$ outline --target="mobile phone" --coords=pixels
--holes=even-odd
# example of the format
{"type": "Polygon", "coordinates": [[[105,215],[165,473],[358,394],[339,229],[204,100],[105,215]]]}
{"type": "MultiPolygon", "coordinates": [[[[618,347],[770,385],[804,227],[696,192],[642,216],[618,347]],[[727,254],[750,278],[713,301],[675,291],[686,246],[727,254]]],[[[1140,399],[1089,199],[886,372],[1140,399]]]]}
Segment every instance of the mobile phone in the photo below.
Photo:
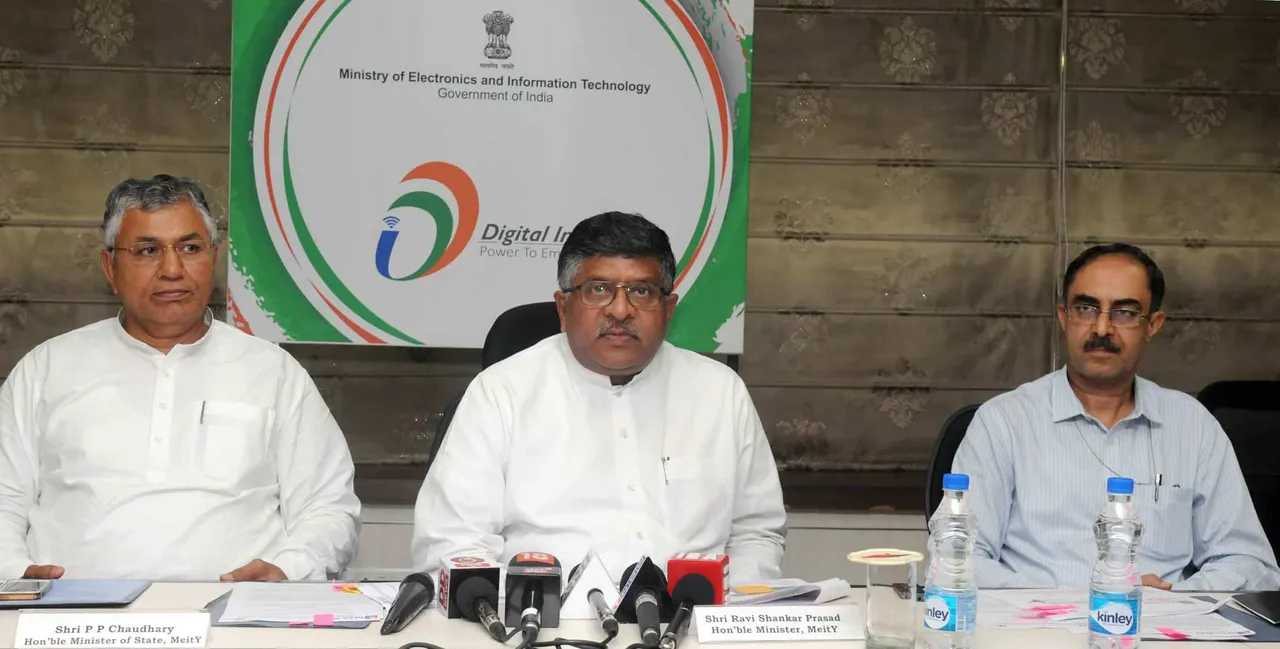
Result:
{"type": "Polygon", "coordinates": [[[51,588],[52,580],[42,580],[21,579],[17,580],[0,581],[0,600],[33,600],[40,599],[51,588]]]}

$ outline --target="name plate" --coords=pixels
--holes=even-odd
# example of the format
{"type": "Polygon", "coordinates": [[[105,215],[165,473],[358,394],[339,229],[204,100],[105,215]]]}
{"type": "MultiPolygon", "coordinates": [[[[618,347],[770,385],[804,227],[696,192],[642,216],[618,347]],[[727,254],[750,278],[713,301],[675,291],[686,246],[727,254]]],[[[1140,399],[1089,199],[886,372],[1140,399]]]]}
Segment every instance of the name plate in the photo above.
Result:
{"type": "Polygon", "coordinates": [[[64,647],[81,649],[100,648],[140,648],[145,647],[200,648],[206,646],[210,622],[208,612],[130,612],[108,613],[48,613],[24,612],[19,614],[16,633],[13,646],[18,648],[35,647],[64,647]]]}
{"type": "Polygon", "coordinates": [[[733,643],[750,642],[860,640],[865,638],[856,605],[776,605],[772,606],[730,606],[696,607],[694,611],[698,643],[733,643]]]}

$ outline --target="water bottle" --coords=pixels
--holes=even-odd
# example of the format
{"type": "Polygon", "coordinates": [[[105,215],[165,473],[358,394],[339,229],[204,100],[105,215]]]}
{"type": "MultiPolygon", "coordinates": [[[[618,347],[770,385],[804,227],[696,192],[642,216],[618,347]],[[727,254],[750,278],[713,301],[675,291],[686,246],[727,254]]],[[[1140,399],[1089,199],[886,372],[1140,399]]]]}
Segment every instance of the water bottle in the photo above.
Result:
{"type": "Polygon", "coordinates": [[[1131,478],[1114,477],[1107,480],[1107,501],[1094,526],[1098,555],[1091,577],[1089,600],[1089,649],[1134,649],[1139,646],[1140,633],[1142,583],[1135,562],[1143,530],[1132,501],[1134,482],[1131,478]]]}
{"type": "Polygon", "coordinates": [[[971,647],[976,624],[977,592],[972,556],[975,525],[968,501],[969,477],[963,474],[945,474],[943,478],[944,497],[940,507],[930,519],[930,560],[925,583],[925,608],[922,635],[925,649],[967,649],[971,647]]]}

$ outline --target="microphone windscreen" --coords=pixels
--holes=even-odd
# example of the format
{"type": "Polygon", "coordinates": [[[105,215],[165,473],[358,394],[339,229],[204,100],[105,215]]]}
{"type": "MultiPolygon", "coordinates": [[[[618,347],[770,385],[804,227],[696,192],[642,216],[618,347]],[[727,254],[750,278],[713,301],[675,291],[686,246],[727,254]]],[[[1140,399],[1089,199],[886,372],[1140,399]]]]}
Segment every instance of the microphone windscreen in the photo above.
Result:
{"type": "Polygon", "coordinates": [[[498,607],[498,590],[494,585],[485,579],[477,578],[471,578],[466,580],[459,586],[456,600],[461,608],[461,613],[465,619],[472,621],[478,621],[478,616],[475,609],[476,602],[483,599],[488,601],[495,611],[498,607]]]}
{"type": "Polygon", "coordinates": [[[715,604],[717,591],[709,579],[699,574],[688,574],[675,583],[671,590],[672,599],[678,606],[688,602],[696,606],[709,606],[715,604]]]}
{"type": "Polygon", "coordinates": [[[422,572],[416,572],[408,575],[403,579],[400,586],[400,590],[403,591],[406,585],[412,582],[422,586],[434,593],[435,586],[433,581],[430,576],[422,572]]]}
{"type": "Polygon", "coordinates": [[[640,592],[647,590],[651,591],[658,597],[660,620],[664,622],[668,621],[672,610],[671,601],[667,590],[668,586],[666,578],[661,569],[649,559],[645,558],[640,562],[630,565],[623,573],[621,581],[623,590],[615,614],[622,623],[636,623],[636,599],[640,592]]]}
{"type": "MultiPolygon", "coordinates": [[[[447,619],[456,619],[465,617],[463,609],[473,610],[473,606],[463,606],[457,596],[457,589],[462,583],[472,579],[479,578],[490,583],[496,591],[501,580],[502,566],[482,557],[468,556],[460,556],[442,560],[439,576],[438,588],[441,611],[447,619]]],[[[474,614],[467,611],[466,615],[474,614]]]]}
{"type": "Polygon", "coordinates": [[[686,576],[692,574],[700,575],[708,581],[717,592],[712,605],[723,605],[728,592],[729,584],[728,576],[729,570],[729,557],[724,555],[697,553],[682,553],[674,556],[667,562],[667,573],[669,582],[673,585],[677,583],[686,576]]]}
{"type": "Polygon", "coordinates": [[[534,598],[527,601],[532,602],[541,599],[540,617],[542,628],[554,628],[558,626],[562,586],[562,571],[560,562],[554,555],[538,552],[525,552],[514,555],[508,565],[506,579],[506,622],[509,627],[519,626],[527,596],[534,598]]]}
{"type": "Polygon", "coordinates": [[[384,635],[395,633],[403,629],[427,607],[436,594],[434,584],[430,577],[424,573],[412,573],[402,581],[396,598],[392,603],[384,619],[380,632],[384,635]]]}

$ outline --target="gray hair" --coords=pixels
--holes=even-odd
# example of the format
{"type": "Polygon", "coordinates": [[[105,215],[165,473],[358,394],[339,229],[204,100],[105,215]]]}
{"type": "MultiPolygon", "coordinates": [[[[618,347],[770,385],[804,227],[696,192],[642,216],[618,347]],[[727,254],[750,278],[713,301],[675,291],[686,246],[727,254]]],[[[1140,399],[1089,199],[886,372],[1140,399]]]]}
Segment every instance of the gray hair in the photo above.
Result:
{"type": "Polygon", "coordinates": [[[110,251],[115,248],[125,212],[131,209],[136,209],[149,212],[187,202],[193,206],[202,218],[211,244],[216,245],[218,241],[218,229],[203,191],[196,182],[189,178],[179,178],[165,174],[160,174],[148,179],[129,179],[118,184],[107,197],[102,227],[104,248],[110,251]]]}
{"type": "Polygon", "coordinates": [[[662,290],[669,292],[673,290],[676,271],[676,263],[667,234],[657,226],[640,215],[614,211],[598,214],[577,224],[564,243],[558,259],[558,282],[561,290],[569,290],[574,279],[587,259],[599,256],[609,257],[650,258],[659,261],[661,269],[662,290]]]}

